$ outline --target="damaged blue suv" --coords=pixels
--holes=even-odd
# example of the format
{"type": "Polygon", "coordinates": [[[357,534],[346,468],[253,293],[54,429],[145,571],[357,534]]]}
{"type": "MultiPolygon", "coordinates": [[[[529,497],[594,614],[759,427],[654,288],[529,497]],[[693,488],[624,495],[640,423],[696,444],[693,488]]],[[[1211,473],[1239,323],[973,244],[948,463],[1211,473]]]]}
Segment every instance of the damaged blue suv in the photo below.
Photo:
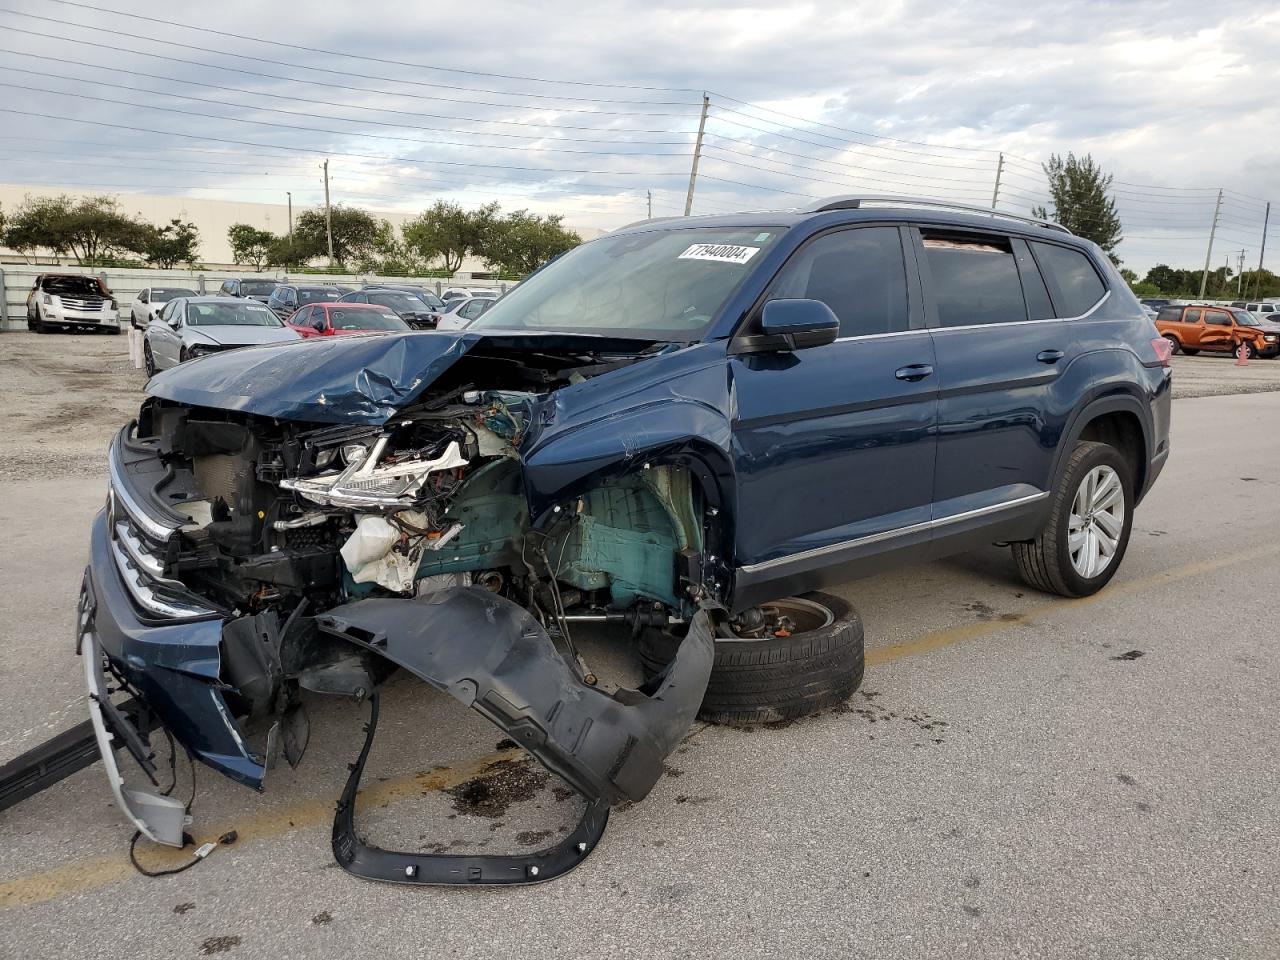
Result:
{"type": "Polygon", "coordinates": [[[519,883],[552,878],[582,861],[602,834],[611,804],[645,797],[695,716],[732,723],[791,718],[833,705],[855,690],[863,675],[862,629],[853,608],[820,589],[865,573],[1004,542],[1028,584],[1071,598],[1101,590],[1122,563],[1135,510],[1169,455],[1169,348],[1101,250],[1053,224],[933,202],[839,198],[800,211],[646,221],[579,247],[538,271],[464,331],[331,338],[210,355],[153,377],[139,415],[111,443],[109,501],[94,522],[78,622],[93,720],[116,799],[146,837],[182,844],[183,802],[121,785],[114,746],[151,765],[146,733],[163,726],[199,761],[254,789],[277,754],[297,764],[309,738],[303,691],[367,700],[372,716],[333,823],[333,853],[355,875],[411,883],[519,883]],[[353,802],[376,729],[379,685],[399,668],[476,709],[584,797],[582,822],[553,848],[512,857],[387,852],[359,840],[353,802]],[[605,688],[573,641],[584,623],[629,625],[648,679],[636,688],[605,688]]]}

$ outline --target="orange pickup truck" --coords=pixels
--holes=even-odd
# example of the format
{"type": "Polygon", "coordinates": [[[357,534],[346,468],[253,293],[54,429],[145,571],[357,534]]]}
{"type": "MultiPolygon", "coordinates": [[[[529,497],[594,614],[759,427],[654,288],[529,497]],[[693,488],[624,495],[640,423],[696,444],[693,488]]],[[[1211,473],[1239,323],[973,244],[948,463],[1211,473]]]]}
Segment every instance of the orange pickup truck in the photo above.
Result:
{"type": "Polygon", "coordinates": [[[1280,327],[1263,321],[1243,309],[1198,305],[1171,305],[1160,308],[1155,321],[1158,331],[1172,346],[1174,354],[1182,353],[1195,356],[1200,350],[1235,354],[1243,343],[1249,359],[1260,356],[1271,358],[1280,353],[1280,327]]]}

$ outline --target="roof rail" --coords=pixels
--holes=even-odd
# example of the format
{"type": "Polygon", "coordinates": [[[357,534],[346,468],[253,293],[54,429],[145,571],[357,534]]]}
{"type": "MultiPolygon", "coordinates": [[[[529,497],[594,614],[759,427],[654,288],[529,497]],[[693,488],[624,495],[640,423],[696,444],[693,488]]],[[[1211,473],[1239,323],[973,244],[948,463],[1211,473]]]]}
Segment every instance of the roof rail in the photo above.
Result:
{"type": "Polygon", "coordinates": [[[820,200],[802,210],[813,213],[845,209],[857,209],[866,204],[884,204],[955,210],[1029,223],[1070,234],[1070,230],[1061,224],[1051,221],[963,203],[903,196],[871,196],[843,195],[820,200]]]}

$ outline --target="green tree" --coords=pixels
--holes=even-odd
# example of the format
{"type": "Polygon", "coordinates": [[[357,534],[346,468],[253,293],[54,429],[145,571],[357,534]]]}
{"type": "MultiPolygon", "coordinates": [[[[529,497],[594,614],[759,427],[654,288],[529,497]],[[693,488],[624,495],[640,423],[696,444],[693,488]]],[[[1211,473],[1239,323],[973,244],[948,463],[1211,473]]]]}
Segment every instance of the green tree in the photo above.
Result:
{"type": "Polygon", "coordinates": [[[166,226],[153,229],[143,253],[150,264],[165,269],[172,268],[175,264],[182,263],[192,267],[198,254],[199,232],[195,224],[174,218],[166,226]]]}
{"type": "Polygon", "coordinates": [[[1034,216],[1055,220],[1076,234],[1097,243],[1116,264],[1120,262],[1114,251],[1122,238],[1122,226],[1117,214],[1114,200],[1108,195],[1113,179],[1110,174],[1105,174],[1089,154],[1079,159],[1069,152],[1065,160],[1056,153],[1042,166],[1047,177],[1052,204],[1051,211],[1042,206],[1033,209],[1034,216]]]}
{"type": "Polygon", "coordinates": [[[499,215],[498,203],[490,203],[472,211],[465,210],[458,204],[446,201],[437,201],[433,206],[402,226],[405,248],[425,264],[441,257],[447,272],[457,272],[467,254],[483,249],[488,241],[489,234],[499,215]]]}
{"type": "MultiPolygon", "coordinates": [[[[331,209],[333,256],[336,265],[345,269],[350,262],[361,262],[376,254],[380,240],[385,236],[386,222],[377,219],[362,209],[335,204],[331,209]]],[[[293,238],[296,254],[305,261],[328,256],[325,213],[323,209],[306,210],[295,219],[293,238]]]]}
{"type": "Polygon", "coordinates": [[[106,195],[76,199],[65,195],[26,199],[15,212],[4,233],[4,244],[20,252],[44,249],[58,255],[71,254],[81,265],[95,265],[125,252],[143,254],[156,228],[139,219],[123,213],[115,199],[106,195]]]}
{"type": "Polygon", "coordinates": [[[244,223],[232,224],[228,231],[228,238],[235,261],[242,264],[252,264],[255,271],[261,271],[268,262],[268,258],[274,244],[278,239],[272,232],[244,223]]]}
{"type": "Polygon", "coordinates": [[[540,216],[522,209],[493,222],[483,237],[480,247],[475,252],[482,256],[488,266],[506,275],[522,276],[532,272],[549,260],[580,244],[580,236],[563,228],[561,215],[540,216]]]}
{"type": "MultiPolygon", "coordinates": [[[[298,245],[287,237],[273,237],[263,253],[261,263],[265,266],[279,266],[287,268],[295,268],[304,265],[311,257],[304,256],[298,245]]],[[[259,266],[255,269],[261,270],[263,266],[259,266]]]]}

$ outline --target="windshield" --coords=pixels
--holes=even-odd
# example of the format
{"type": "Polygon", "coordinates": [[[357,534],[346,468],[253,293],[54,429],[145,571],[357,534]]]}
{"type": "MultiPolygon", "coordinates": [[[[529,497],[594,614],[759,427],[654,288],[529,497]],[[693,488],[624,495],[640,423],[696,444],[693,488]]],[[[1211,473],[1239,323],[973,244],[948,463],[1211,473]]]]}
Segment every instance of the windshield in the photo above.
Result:
{"type": "Polygon", "coordinates": [[[242,296],[270,296],[279,284],[273,281],[246,280],[241,282],[240,288],[242,296]]]}
{"type": "Polygon", "coordinates": [[[298,288],[298,305],[303,306],[314,303],[337,301],[343,292],[335,288],[298,288]]]}
{"type": "Polygon", "coordinates": [[[152,288],[150,298],[153,303],[164,303],[177,297],[193,297],[197,296],[196,291],[180,288],[152,288]]]}
{"type": "Polygon", "coordinates": [[[40,287],[47,293],[58,295],[85,296],[92,295],[101,296],[105,294],[100,282],[96,277],[84,276],[56,276],[45,278],[40,287]]]}
{"type": "Polygon", "coordinates": [[[555,331],[675,341],[696,341],[766,248],[782,233],[780,228],[734,227],[655,230],[603,238],[575,248],[528,278],[474,322],[471,329],[555,331]]]}
{"type": "Polygon", "coordinates": [[[214,326],[225,325],[279,327],[283,326],[282,321],[267,307],[258,303],[247,303],[234,301],[212,303],[188,303],[185,323],[191,326],[214,326]]]}
{"type": "Polygon", "coordinates": [[[1257,327],[1261,326],[1260,320],[1251,313],[1244,310],[1236,309],[1231,311],[1238,324],[1246,326],[1257,327]]]}
{"type": "Polygon", "coordinates": [[[421,298],[411,293],[402,291],[380,291],[375,293],[371,292],[367,294],[370,303],[389,307],[401,313],[417,313],[430,309],[425,301],[421,298]]]}
{"type": "Polygon", "coordinates": [[[390,309],[346,309],[332,308],[327,312],[333,330],[407,330],[411,328],[390,309]]]}

